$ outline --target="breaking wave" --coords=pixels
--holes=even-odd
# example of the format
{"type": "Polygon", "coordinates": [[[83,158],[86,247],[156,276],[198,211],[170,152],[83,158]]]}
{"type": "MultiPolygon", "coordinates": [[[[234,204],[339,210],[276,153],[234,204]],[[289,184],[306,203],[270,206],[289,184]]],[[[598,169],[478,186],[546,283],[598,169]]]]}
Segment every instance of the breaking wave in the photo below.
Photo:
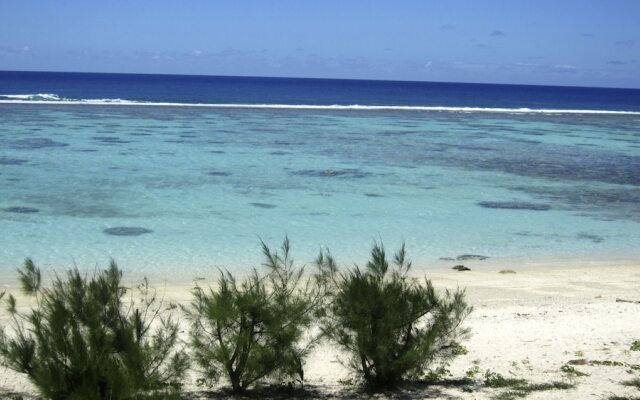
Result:
{"type": "Polygon", "coordinates": [[[357,104],[347,105],[278,104],[223,103],[192,103],[170,102],[155,102],[128,100],[116,98],[112,99],[74,99],[64,98],[54,94],[38,93],[40,94],[0,94],[0,104],[23,104],[78,105],[127,106],[171,107],[217,108],[238,109],[281,109],[304,110],[335,110],[388,111],[415,111],[438,112],[481,113],[537,114],[583,114],[606,115],[640,115],[640,111],[595,110],[587,109],[550,109],[467,107],[433,106],[376,105],[361,105],[357,104]]]}
{"type": "Polygon", "coordinates": [[[37,94],[16,94],[0,95],[0,99],[5,99],[19,101],[58,101],[62,100],[58,95],[54,94],[42,93],[37,94]]]}

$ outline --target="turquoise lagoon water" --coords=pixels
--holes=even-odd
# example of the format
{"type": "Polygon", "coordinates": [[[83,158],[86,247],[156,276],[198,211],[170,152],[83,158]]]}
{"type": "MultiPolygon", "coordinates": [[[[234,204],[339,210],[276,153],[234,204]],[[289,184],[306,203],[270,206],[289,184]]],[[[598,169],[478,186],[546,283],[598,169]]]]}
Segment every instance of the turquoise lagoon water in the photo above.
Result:
{"type": "Polygon", "coordinates": [[[126,270],[173,274],[186,277],[221,266],[240,270],[261,263],[259,238],[275,247],[289,234],[296,260],[310,263],[321,247],[328,247],[342,264],[364,261],[373,240],[382,240],[392,250],[404,240],[415,263],[423,267],[467,253],[503,258],[637,256],[640,242],[640,117],[636,115],[564,115],[411,111],[252,109],[87,105],[2,104],[0,112],[0,270],[13,270],[28,256],[45,268],[105,266],[111,256],[126,270]],[[138,227],[137,235],[112,235],[108,228],[138,227]]]}

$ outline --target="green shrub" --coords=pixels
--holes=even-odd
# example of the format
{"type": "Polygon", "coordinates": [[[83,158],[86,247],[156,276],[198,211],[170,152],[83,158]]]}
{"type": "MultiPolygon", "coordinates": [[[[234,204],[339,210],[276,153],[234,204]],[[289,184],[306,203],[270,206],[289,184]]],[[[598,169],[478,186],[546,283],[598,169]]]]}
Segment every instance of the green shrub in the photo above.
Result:
{"type": "Polygon", "coordinates": [[[179,383],[187,367],[187,357],[176,348],[178,343],[178,325],[164,315],[163,304],[146,282],[137,287],[138,294],[132,294],[130,301],[122,301],[127,291],[121,285],[122,273],[112,260],[108,269],[95,274],[89,280],[76,269],[69,271],[65,279],[56,276],[50,287],[42,287],[40,271],[28,258],[19,272],[23,293],[35,297],[35,307],[25,313],[17,311],[15,297],[8,295],[7,304],[11,319],[11,332],[0,335],[0,361],[9,368],[27,375],[43,396],[50,399],[124,399],[175,398],[179,383]]]}
{"type": "Polygon", "coordinates": [[[622,382],[623,385],[638,388],[636,389],[640,389],[640,378],[634,378],[634,379],[622,382]]]}
{"type": "Polygon", "coordinates": [[[640,400],[640,397],[636,396],[619,396],[613,395],[609,397],[608,396],[608,400],[640,400]]]}
{"type": "Polygon", "coordinates": [[[509,388],[510,390],[493,395],[491,399],[498,400],[514,400],[518,398],[523,398],[534,392],[557,390],[568,390],[573,388],[576,386],[565,382],[559,382],[555,381],[546,383],[528,383],[525,379],[513,378],[508,378],[498,373],[487,370],[485,373],[484,383],[486,387],[495,388],[509,388]]]}
{"type": "Polygon", "coordinates": [[[580,371],[571,365],[567,364],[565,364],[561,366],[560,371],[566,375],[571,378],[574,377],[580,377],[589,376],[589,374],[580,371]]]}
{"type": "Polygon", "coordinates": [[[266,378],[276,378],[296,380],[302,383],[304,379],[303,361],[317,339],[307,335],[316,307],[323,298],[323,292],[320,285],[303,277],[304,269],[294,267],[290,254],[289,239],[284,239],[280,253],[271,251],[263,242],[262,247],[265,258],[266,273],[255,271],[240,282],[229,271],[221,271],[217,287],[206,290],[198,286],[193,289],[194,301],[186,311],[192,321],[191,340],[195,361],[201,372],[200,383],[210,385],[223,376],[229,381],[234,392],[242,392],[255,383],[266,378]]]}
{"type": "Polygon", "coordinates": [[[512,378],[508,378],[498,373],[487,370],[486,369],[484,382],[485,386],[493,388],[518,387],[525,386],[528,382],[524,379],[512,378]]]}
{"type": "Polygon", "coordinates": [[[318,260],[326,280],[333,282],[333,292],[324,321],[324,331],[334,341],[351,355],[350,367],[363,378],[369,389],[376,390],[395,386],[405,378],[422,378],[427,370],[438,361],[446,361],[459,354],[461,348],[456,341],[467,334],[467,330],[459,328],[461,323],[471,310],[465,301],[464,291],[458,290],[451,294],[448,290],[439,296],[429,280],[425,279],[424,284],[408,275],[411,265],[406,258],[404,244],[394,258],[395,268],[391,271],[383,246],[375,243],[371,251],[371,258],[363,271],[357,267],[343,274],[338,274],[331,256],[321,256],[318,260]]]}

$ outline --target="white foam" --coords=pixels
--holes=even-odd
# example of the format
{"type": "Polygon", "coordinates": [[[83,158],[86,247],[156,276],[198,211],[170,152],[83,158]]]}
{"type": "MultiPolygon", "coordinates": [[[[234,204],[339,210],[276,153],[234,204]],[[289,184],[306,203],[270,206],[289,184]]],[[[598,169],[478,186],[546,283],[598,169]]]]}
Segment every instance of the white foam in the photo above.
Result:
{"type": "Polygon", "coordinates": [[[36,94],[9,94],[5,95],[0,93],[0,98],[4,98],[14,100],[25,100],[29,101],[30,100],[37,101],[41,100],[46,101],[59,101],[62,99],[58,95],[54,94],[44,93],[40,93],[36,94]]]}
{"type": "Polygon", "coordinates": [[[534,114],[555,114],[622,115],[640,115],[639,111],[596,110],[582,109],[547,109],[511,108],[458,107],[432,106],[369,105],[322,105],[300,104],[282,104],[204,103],[154,102],[135,101],[116,98],[112,99],[71,99],[61,98],[54,94],[36,94],[34,95],[0,95],[0,104],[30,104],[53,105],[90,105],[168,107],[218,108],[237,109],[280,109],[303,110],[347,110],[370,111],[414,111],[437,112],[480,113],[534,114]]]}

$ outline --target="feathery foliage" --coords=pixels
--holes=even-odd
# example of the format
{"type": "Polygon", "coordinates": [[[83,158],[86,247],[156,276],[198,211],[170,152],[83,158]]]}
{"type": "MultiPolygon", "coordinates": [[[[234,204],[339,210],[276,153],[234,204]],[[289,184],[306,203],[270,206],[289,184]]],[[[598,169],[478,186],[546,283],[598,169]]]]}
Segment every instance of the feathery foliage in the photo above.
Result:
{"type": "Polygon", "coordinates": [[[304,268],[295,268],[291,257],[289,240],[285,237],[280,253],[272,251],[262,242],[265,272],[261,273],[254,269],[251,275],[239,282],[229,271],[220,271],[217,287],[206,290],[197,286],[193,290],[194,299],[190,308],[186,310],[192,322],[191,339],[195,362],[198,366],[202,377],[200,383],[209,385],[223,376],[229,381],[234,392],[241,392],[261,380],[268,378],[292,379],[303,383],[304,377],[303,365],[304,359],[318,338],[309,335],[308,330],[316,307],[324,297],[322,288],[313,281],[304,279],[304,268]]]}
{"type": "Polygon", "coordinates": [[[40,288],[41,280],[41,275],[40,271],[34,264],[31,259],[27,258],[24,263],[23,268],[17,270],[19,275],[19,280],[21,284],[23,292],[26,294],[31,295],[35,294],[40,288]]]}
{"type": "Polygon", "coordinates": [[[383,245],[374,243],[371,253],[371,258],[363,271],[357,267],[344,274],[337,274],[333,259],[328,255],[321,254],[318,260],[325,279],[333,282],[333,297],[324,320],[324,332],[352,356],[349,366],[363,377],[368,387],[373,390],[393,387],[406,378],[420,378],[436,361],[445,361],[457,355],[457,340],[469,333],[459,325],[472,309],[465,301],[464,291],[458,290],[452,294],[448,290],[439,296],[428,279],[423,284],[408,275],[411,265],[407,258],[404,244],[394,256],[394,269],[389,264],[383,245]]]}
{"type": "Polygon", "coordinates": [[[41,273],[28,258],[19,274],[24,293],[35,297],[36,306],[27,313],[17,311],[15,297],[8,296],[7,307],[10,314],[12,332],[0,335],[0,361],[9,368],[27,375],[46,399],[129,399],[176,398],[179,382],[187,367],[187,359],[176,347],[178,343],[178,325],[165,315],[163,302],[146,281],[139,286],[129,301],[123,301],[126,291],[121,285],[122,274],[113,260],[108,268],[87,279],[76,269],[69,271],[65,279],[56,276],[50,287],[41,287],[41,273]]]}

